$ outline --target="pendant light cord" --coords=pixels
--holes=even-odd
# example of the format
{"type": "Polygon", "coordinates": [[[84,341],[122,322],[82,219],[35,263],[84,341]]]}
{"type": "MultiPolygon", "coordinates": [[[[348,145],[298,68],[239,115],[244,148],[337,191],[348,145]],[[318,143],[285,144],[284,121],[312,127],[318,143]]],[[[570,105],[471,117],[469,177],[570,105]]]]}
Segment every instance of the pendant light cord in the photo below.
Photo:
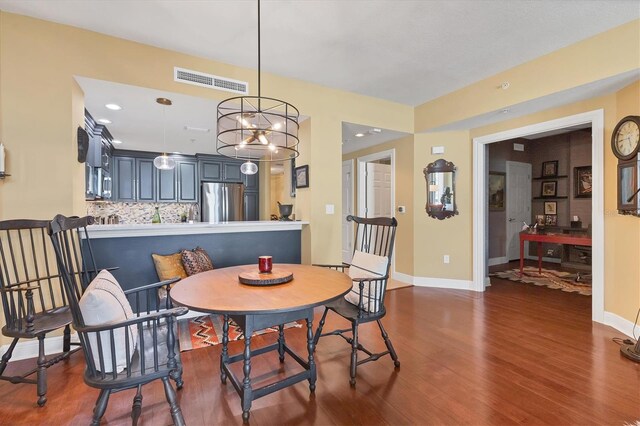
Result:
{"type": "MultiPolygon", "coordinates": [[[[261,91],[261,23],[260,0],[258,0],[258,103],[260,103],[261,91]]],[[[258,109],[260,109],[260,105],[259,107],[258,109]]]]}

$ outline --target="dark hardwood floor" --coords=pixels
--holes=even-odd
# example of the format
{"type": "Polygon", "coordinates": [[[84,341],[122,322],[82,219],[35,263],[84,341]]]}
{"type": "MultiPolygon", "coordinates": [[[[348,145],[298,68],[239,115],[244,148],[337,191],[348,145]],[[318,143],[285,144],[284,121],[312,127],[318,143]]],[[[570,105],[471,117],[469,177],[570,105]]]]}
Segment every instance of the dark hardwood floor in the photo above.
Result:
{"type": "MultiPolygon", "coordinates": [[[[539,424],[565,425],[604,424],[618,425],[640,421],[640,365],[623,358],[612,338],[623,336],[614,329],[590,322],[590,297],[494,279],[493,284],[485,293],[412,287],[389,291],[388,313],[384,321],[403,365],[396,372],[389,357],[359,367],[357,387],[350,387],[348,369],[350,347],[339,337],[322,338],[317,351],[318,379],[316,396],[310,396],[306,381],[255,401],[251,413],[251,425],[314,424],[444,424],[448,425],[539,424]]],[[[49,400],[44,408],[36,408],[35,386],[0,383],[0,424],[88,424],[98,392],[82,382],[83,356],[77,352],[67,361],[49,369],[49,400]]],[[[218,373],[220,346],[183,352],[185,388],[177,393],[188,425],[242,424],[239,398],[230,384],[221,385],[218,373]]],[[[171,420],[161,384],[157,383],[144,388],[142,424],[167,426],[171,420]]],[[[112,395],[102,424],[119,425],[130,424],[130,410],[134,390],[112,395]]],[[[283,372],[274,352],[252,359],[253,372],[262,384],[283,372]]],[[[375,349],[385,349],[376,326],[361,326],[361,340],[375,349]]],[[[301,352],[306,348],[304,329],[287,329],[286,336],[291,345],[301,352]]],[[[256,346],[274,341],[275,333],[252,339],[256,346]]],[[[345,325],[330,315],[326,326],[345,325]]],[[[241,341],[230,344],[232,353],[240,351],[241,341]]],[[[286,371],[297,371],[294,362],[285,362],[286,371]]],[[[26,361],[19,361],[9,368],[23,367],[26,361]]]]}

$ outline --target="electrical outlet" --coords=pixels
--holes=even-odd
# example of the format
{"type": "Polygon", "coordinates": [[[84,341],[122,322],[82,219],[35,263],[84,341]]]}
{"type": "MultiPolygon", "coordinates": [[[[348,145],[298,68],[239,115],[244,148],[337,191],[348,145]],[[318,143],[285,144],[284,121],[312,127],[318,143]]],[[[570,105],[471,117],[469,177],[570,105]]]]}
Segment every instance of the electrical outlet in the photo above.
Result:
{"type": "Polygon", "coordinates": [[[450,256],[448,255],[444,255],[443,258],[443,263],[445,264],[449,264],[450,262],[450,256]]]}
{"type": "Polygon", "coordinates": [[[326,214],[329,215],[333,215],[335,210],[333,204],[326,204],[325,209],[326,214]]]}

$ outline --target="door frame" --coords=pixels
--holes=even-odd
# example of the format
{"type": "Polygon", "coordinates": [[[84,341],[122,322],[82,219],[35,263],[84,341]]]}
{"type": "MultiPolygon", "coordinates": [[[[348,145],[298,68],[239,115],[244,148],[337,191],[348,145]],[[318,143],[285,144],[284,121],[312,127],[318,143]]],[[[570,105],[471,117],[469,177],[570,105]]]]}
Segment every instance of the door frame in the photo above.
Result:
{"type": "Polygon", "coordinates": [[[487,181],[488,165],[487,144],[565,128],[590,123],[592,131],[592,144],[591,148],[592,162],[592,242],[592,320],[604,324],[604,135],[604,109],[591,111],[482,136],[472,138],[473,150],[474,179],[473,188],[473,275],[472,289],[476,291],[484,291],[488,270],[487,248],[488,240],[488,222],[487,181]]]}
{"type": "MultiPolygon", "coordinates": [[[[348,165],[351,172],[351,180],[349,189],[350,193],[351,202],[352,210],[351,214],[356,214],[355,203],[355,173],[354,160],[353,159],[347,160],[342,161],[342,166],[348,165]]],[[[344,216],[344,211],[341,211],[341,225],[342,223],[342,216],[344,216]]],[[[345,188],[344,182],[342,182],[342,192],[345,188]]],[[[351,252],[353,249],[353,247],[350,247],[351,252]]],[[[343,204],[343,210],[346,208],[343,204]]],[[[340,177],[344,177],[343,175],[340,177]]]]}
{"type": "Polygon", "coordinates": [[[357,196],[358,204],[357,208],[358,216],[365,217],[366,195],[366,180],[364,177],[366,169],[366,163],[391,157],[391,211],[393,216],[395,213],[395,149],[391,149],[356,158],[358,172],[357,177],[358,185],[357,196]]]}
{"type": "MultiPolygon", "coordinates": [[[[509,240],[509,224],[508,205],[510,197],[509,197],[505,206],[505,236],[505,245],[506,251],[505,256],[508,263],[509,259],[509,248],[508,244],[509,240]]],[[[509,163],[523,164],[528,166],[529,172],[529,187],[531,192],[532,166],[530,163],[523,163],[523,162],[507,160],[505,163],[505,175],[506,179],[505,188],[506,193],[507,187],[509,180],[509,163]]],[[[532,211],[532,206],[531,197],[528,204],[530,215],[532,211]]]]}

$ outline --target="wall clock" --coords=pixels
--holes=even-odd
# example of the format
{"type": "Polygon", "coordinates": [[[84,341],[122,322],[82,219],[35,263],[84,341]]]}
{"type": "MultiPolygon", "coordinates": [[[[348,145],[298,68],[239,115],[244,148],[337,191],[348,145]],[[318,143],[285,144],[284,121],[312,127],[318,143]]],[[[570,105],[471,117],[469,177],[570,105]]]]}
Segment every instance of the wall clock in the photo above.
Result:
{"type": "Polygon", "coordinates": [[[625,161],[631,159],[637,155],[640,144],[640,116],[627,116],[618,123],[613,131],[611,144],[614,155],[621,160],[625,161]]]}

